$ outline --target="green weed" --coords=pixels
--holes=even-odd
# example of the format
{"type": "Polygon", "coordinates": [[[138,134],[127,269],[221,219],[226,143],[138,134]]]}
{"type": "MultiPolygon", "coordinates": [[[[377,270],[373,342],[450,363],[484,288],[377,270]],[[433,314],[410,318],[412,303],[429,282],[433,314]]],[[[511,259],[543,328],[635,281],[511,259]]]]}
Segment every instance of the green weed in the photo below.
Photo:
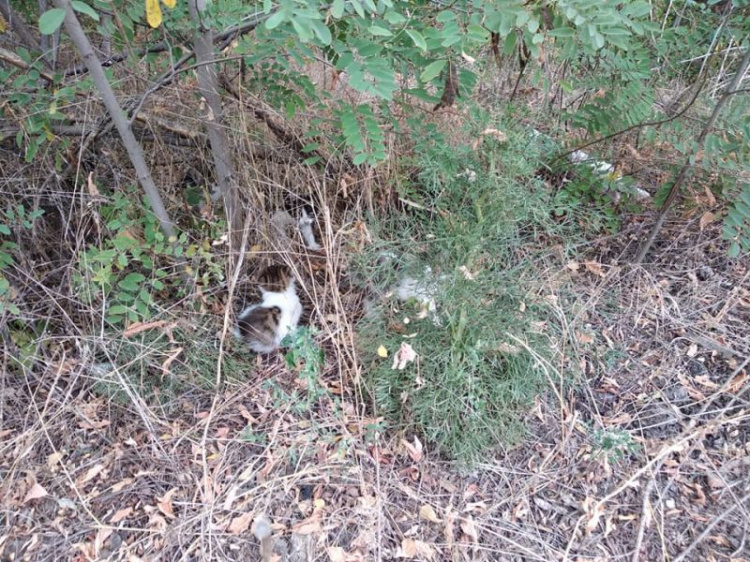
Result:
{"type": "Polygon", "coordinates": [[[542,388],[541,372],[526,346],[543,356],[550,354],[545,336],[534,331],[542,311],[530,292],[535,271],[520,249],[524,242],[556,227],[549,219],[551,207],[548,194],[532,178],[538,162],[527,146],[525,134],[479,113],[470,128],[473,135],[490,126],[506,132],[507,143],[485,138],[481,152],[467,147],[450,147],[435,130],[420,136],[416,142],[413,180],[397,187],[427,211],[405,213],[381,222],[372,229],[379,238],[372,250],[354,261],[358,278],[368,280],[378,298],[358,327],[363,355],[367,368],[366,383],[374,397],[377,410],[395,424],[419,432],[451,457],[467,463],[476,462],[498,443],[515,443],[523,434],[522,416],[529,402],[542,388]],[[408,276],[435,300],[435,313],[428,312],[418,298],[402,303],[392,295],[394,288],[408,276]],[[411,345],[419,358],[399,369],[391,361],[403,342],[411,345]],[[377,353],[381,345],[389,352],[386,359],[377,353]]]}

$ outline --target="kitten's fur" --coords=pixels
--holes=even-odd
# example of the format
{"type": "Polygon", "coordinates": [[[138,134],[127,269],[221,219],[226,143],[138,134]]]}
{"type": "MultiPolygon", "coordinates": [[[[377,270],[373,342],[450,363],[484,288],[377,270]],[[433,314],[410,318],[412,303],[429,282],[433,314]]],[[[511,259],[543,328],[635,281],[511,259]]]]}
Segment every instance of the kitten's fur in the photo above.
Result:
{"type": "Polygon", "coordinates": [[[296,291],[295,280],[288,267],[281,265],[276,265],[269,267],[258,276],[257,282],[262,298],[260,303],[249,306],[239,315],[235,335],[244,340],[253,351],[260,353],[269,353],[278,348],[284,338],[297,328],[302,312],[302,306],[296,291]]]}

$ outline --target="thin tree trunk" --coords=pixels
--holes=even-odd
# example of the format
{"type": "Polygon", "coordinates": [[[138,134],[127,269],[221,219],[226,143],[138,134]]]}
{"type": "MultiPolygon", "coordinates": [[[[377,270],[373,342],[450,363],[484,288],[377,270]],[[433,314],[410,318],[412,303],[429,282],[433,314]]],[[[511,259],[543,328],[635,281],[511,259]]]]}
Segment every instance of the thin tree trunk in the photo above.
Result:
{"type": "Polygon", "coordinates": [[[223,116],[221,98],[219,94],[217,74],[215,64],[211,62],[214,58],[212,29],[202,21],[206,6],[205,0],[189,0],[188,3],[191,19],[195,27],[193,45],[196,61],[199,65],[196,70],[200,92],[207,101],[208,110],[205,125],[211,146],[214,164],[218,181],[218,190],[223,198],[229,231],[230,251],[233,255],[238,248],[243,226],[242,213],[239,205],[235,183],[236,176],[232,162],[223,124],[223,116]]]}
{"type": "Polygon", "coordinates": [[[695,157],[699,151],[703,150],[705,138],[714,126],[721,112],[729,99],[739,87],[750,63],[750,47],[748,47],[730,84],[716,104],[710,118],[701,132],[691,152],[686,159],[663,205],[656,222],[646,243],[642,246],[635,259],[635,264],[640,264],[649,252],[680,190],[691,174],[695,157]]]}
{"type": "Polygon", "coordinates": [[[136,171],[138,179],[145,192],[162,229],[169,239],[176,236],[175,230],[151,175],[140,145],[136,139],[105,75],[104,70],[80,24],[70,4],[70,0],[55,0],[56,7],[66,10],[64,23],[67,31],[88,68],[97,89],[102,97],[103,102],[122,140],[131,161],[136,171]]]}

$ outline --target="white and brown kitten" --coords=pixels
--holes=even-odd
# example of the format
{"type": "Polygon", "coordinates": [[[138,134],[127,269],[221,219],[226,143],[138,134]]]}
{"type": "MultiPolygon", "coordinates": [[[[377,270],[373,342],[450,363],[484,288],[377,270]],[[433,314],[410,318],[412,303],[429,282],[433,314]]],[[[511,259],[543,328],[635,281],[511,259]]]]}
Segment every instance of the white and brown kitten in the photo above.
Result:
{"type": "Polygon", "coordinates": [[[257,283],[262,299],[260,303],[249,306],[239,315],[235,331],[235,335],[245,341],[252,350],[258,353],[270,353],[279,347],[283,339],[297,328],[302,312],[302,306],[296,291],[296,284],[295,279],[288,267],[283,265],[275,265],[269,267],[258,276],[257,283]]]}

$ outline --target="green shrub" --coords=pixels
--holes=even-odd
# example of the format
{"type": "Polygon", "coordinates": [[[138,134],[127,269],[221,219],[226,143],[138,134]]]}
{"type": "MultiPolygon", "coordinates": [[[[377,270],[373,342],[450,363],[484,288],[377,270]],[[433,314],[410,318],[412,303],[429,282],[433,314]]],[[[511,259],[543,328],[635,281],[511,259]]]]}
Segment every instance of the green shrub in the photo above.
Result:
{"type": "Polygon", "coordinates": [[[78,266],[72,276],[74,290],[82,301],[98,311],[104,303],[106,321],[114,325],[147,320],[158,310],[158,297],[184,296],[191,286],[184,278],[190,275],[197,285],[206,288],[212,283],[223,280],[223,267],[212,253],[209,240],[190,241],[184,232],[175,240],[167,240],[147,203],[143,201],[132,191],[114,193],[109,203],[101,207],[104,235],[98,245],[91,244],[78,258],[78,266]]]}
{"type": "Polygon", "coordinates": [[[469,463],[479,460],[494,444],[515,442],[522,434],[524,409],[540,390],[543,377],[535,356],[550,354],[545,336],[536,332],[541,311],[533,296],[533,264],[521,250],[521,244],[542,232],[552,231],[550,195],[533,176],[539,161],[524,129],[515,130],[480,113],[467,127],[468,139],[478,137],[485,128],[495,128],[507,134],[505,143],[487,135],[479,148],[449,146],[438,132],[420,130],[414,153],[415,181],[397,187],[398,191],[427,211],[410,210],[372,227],[379,242],[357,260],[354,268],[360,279],[367,279],[380,296],[358,326],[368,386],[379,412],[399,426],[417,431],[451,457],[469,463]],[[436,303],[435,314],[427,313],[419,302],[398,302],[391,289],[407,276],[428,287],[436,303]],[[411,345],[419,357],[399,371],[391,362],[403,342],[411,345]],[[389,354],[384,359],[382,345],[389,354]]]}

